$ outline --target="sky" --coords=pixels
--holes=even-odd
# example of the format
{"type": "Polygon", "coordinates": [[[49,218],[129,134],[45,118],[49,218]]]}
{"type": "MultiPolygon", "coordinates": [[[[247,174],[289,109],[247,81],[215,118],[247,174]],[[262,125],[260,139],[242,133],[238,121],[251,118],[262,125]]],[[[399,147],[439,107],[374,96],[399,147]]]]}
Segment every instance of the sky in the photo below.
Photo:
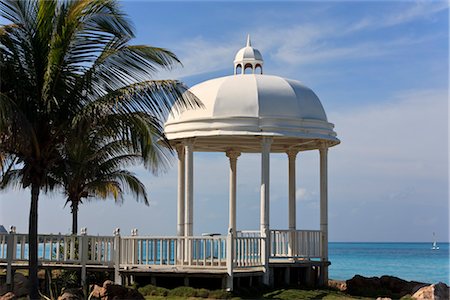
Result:
{"type": "MultiPolygon", "coordinates": [[[[232,75],[234,54],[244,46],[247,34],[251,35],[252,43],[263,55],[265,73],[299,80],[316,92],[342,143],[329,150],[329,241],[429,242],[435,231],[438,241],[449,241],[449,169],[448,164],[449,138],[448,125],[449,105],[449,10],[447,1],[372,1],[344,2],[262,1],[226,2],[210,1],[184,2],[122,1],[121,5],[134,24],[137,36],[131,43],[163,47],[172,50],[181,60],[184,65],[169,72],[160,72],[156,78],[180,79],[190,86],[212,78],[232,75]]],[[[79,226],[88,228],[88,234],[111,234],[117,226],[125,236],[135,227],[141,235],[176,235],[177,170],[175,158],[172,167],[162,175],[155,176],[138,166],[132,168],[147,187],[151,202],[148,207],[129,196],[119,205],[110,200],[89,201],[80,206],[79,226]]],[[[209,232],[226,233],[228,221],[228,162],[224,153],[194,153],[194,234],[209,232]]],[[[318,150],[299,153],[297,160],[297,229],[319,229],[319,159],[318,150]]],[[[259,224],[260,154],[244,154],[238,159],[237,230],[256,230],[259,224]]],[[[272,229],[287,229],[288,212],[287,159],[286,154],[271,154],[270,225],[272,229]]],[[[61,192],[41,196],[39,207],[39,233],[70,233],[71,220],[70,211],[61,192]]],[[[19,232],[27,232],[30,197],[29,190],[10,190],[0,192],[0,223],[7,227],[14,224],[19,232]]]]}

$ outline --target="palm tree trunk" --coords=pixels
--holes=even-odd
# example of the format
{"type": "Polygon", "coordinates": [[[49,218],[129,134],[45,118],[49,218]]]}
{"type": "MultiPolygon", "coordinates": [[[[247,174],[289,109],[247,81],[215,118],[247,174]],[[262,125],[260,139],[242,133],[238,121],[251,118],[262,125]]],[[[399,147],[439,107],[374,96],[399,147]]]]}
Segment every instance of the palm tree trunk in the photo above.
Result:
{"type": "Polygon", "coordinates": [[[30,291],[29,295],[30,299],[39,299],[38,285],[39,285],[37,276],[38,270],[38,201],[40,189],[39,185],[34,182],[31,186],[31,205],[29,219],[29,271],[30,291]]]}
{"type": "Polygon", "coordinates": [[[71,200],[72,214],[72,234],[75,235],[77,234],[78,230],[78,201],[74,200],[71,200]]]}

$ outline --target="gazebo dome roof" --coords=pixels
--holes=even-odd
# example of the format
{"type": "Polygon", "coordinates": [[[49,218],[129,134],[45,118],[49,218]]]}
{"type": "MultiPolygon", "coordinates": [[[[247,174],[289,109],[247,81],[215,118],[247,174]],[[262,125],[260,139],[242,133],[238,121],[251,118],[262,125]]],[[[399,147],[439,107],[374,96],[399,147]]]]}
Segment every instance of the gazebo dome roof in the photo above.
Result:
{"type": "MultiPolygon", "coordinates": [[[[300,150],[315,149],[325,142],[329,147],[339,143],[333,128],[333,124],[329,123],[321,102],[313,91],[298,81],[271,75],[253,74],[235,74],[206,81],[192,87],[190,91],[198,97],[203,104],[203,108],[192,109],[171,113],[165,125],[165,132],[168,139],[174,144],[183,139],[190,138],[196,138],[195,146],[198,151],[225,151],[230,148],[238,148],[245,152],[259,152],[261,136],[273,136],[272,152],[281,152],[293,148],[300,150]]],[[[259,54],[258,63],[262,66],[262,58],[259,54]]],[[[239,50],[237,57],[240,53],[248,47],[239,50]]],[[[235,66],[240,62],[235,60],[235,66]]],[[[256,49],[253,53],[259,53],[256,49]]]]}

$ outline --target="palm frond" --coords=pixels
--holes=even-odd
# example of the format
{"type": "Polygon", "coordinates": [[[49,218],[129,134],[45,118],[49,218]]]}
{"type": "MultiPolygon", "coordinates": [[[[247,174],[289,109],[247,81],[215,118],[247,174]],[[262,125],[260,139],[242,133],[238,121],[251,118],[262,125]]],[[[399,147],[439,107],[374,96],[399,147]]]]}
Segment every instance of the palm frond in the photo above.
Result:
{"type": "Polygon", "coordinates": [[[14,188],[18,188],[22,186],[21,185],[23,174],[22,170],[18,169],[8,169],[10,170],[5,170],[5,172],[1,174],[0,181],[0,189],[14,188]]]}
{"type": "Polygon", "coordinates": [[[146,190],[144,184],[131,172],[125,170],[121,170],[110,174],[109,177],[113,180],[120,182],[121,185],[125,187],[127,191],[131,192],[136,200],[138,201],[142,200],[148,206],[148,198],[146,190]]]}

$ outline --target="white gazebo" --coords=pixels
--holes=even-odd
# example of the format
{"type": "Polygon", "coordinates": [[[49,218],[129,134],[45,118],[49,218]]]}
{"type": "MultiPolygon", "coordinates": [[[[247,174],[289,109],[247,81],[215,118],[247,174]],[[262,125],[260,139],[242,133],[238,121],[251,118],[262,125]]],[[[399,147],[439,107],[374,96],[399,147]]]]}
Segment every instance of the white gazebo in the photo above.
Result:
{"type": "MultiPolygon", "coordinates": [[[[263,239],[260,256],[264,269],[263,282],[268,284],[270,280],[275,280],[270,269],[278,264],[294,263],[304,265],[309,263],[316,272],[319,282],[325,284],[328,277],[328,222],[327,159],[328,148],[340,143],[333,129],[334,125],[328,122],[323,106],[314,92],[299,81],[263,74],[263,59],[261,53],[252,46],[248,36],[246,46],[237,52],[234,62],[234,75],[212,79],[193,86],[190,91],[198,97],[203,104],[202,108],[174,111],[165,124],[165,132],[172,146],[178,151],[178,223],[177,232],[179,237],[191,237],[193,233],[193,176],[193,152],[223,152],[229,158],[230,166],[229,207],[229,219],[228,232],[235,240],[243,237],[256,236],[263,239]],[[319,149],[320,157],[320,230],[298,230],[296,223],[296,176],[295,163],[298,152],[319,149]],[[241,153],[261,153],[260,229],[257,233],[236,229],[236,188],[238,159],[241,153]],[[284,230],[274,230],[270,228],[269,219],[270,153],[286,153],[289,178],[289,217],[289,228],[284,230]]],[[[240,248],[236,240],[230,251],[233,256],[243,255],[238,251],[249,251],[246,247],[240,248]]]]}

